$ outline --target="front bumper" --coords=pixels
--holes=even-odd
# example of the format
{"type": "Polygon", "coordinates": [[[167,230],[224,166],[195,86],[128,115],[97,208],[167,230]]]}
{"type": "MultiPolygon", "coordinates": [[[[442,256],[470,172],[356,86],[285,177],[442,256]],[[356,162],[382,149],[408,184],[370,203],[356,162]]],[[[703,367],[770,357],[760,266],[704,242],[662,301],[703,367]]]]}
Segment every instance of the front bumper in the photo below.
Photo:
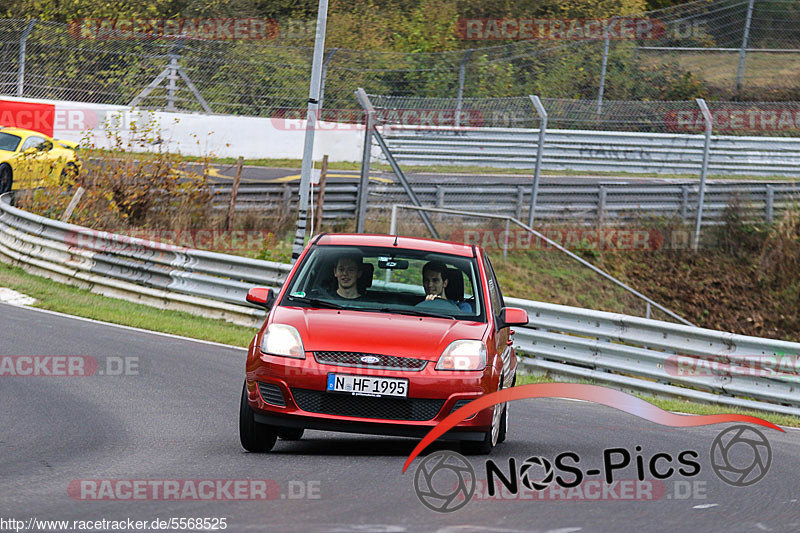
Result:
{"type": "MultiPolygon", "coordinates": [[[[298,427],[331,431],[415,437],[422,437],[465,402],[498,389],[499,374],[494,368],[488,367],[481,371],[435,371],[435,362],[428,362],[422,370],[408,371],[322,364],[315,360],[313,353],[307,351],[305,360],[264,355],[259,352],[249,354],[246,378],[249,403],[257,422],[280,427],[298,427]],[[408,379],[408,399],[367,397],[325,392],[329,373],[398,378],[408,379]]],[[[485,432],[491,430],[492,408],[487,408],[461,422],[443,438],[462,440],[483,440],[485,432]]]]}

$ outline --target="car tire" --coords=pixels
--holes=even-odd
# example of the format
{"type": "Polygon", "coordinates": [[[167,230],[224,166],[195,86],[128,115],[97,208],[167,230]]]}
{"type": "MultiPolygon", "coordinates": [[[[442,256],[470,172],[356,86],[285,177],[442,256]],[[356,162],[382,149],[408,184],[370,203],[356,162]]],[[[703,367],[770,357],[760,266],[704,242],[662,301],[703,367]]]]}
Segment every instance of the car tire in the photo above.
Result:
{"type": "Polygon", "coordinates": [[[13,183],[13,175],[11,167],[7,164],[2,164],[0,167],[0,194],[6,193],[11,190],[13,183]]]}
{"type": "MultiPolygon", "coordinates": [[[[506,403],[503,415],[501,421],[500,433],[498,439],[498,443],[503,443],[506,439],[508,426],[509,412],[509,403],[506,403]]],[[[514,387],[516,383],[516,375],[515,373],[512,383],[511,387],[514,387]]]]}
{"type": "Polygon", "coordinates": [[[243,387],[240,406],[239,421],[239,432],[241,445],[247,451],[255,453],[262,453],[269,452],[274,446],[276,442],[278,434],[275,428],[255,422],[254,413],[249,404],[246,385],[246,382],[243,387]]]}
{"type": "Polygon", "coordinates": [[[61,186],[66,186],[71,185],[73,181],[77,179],[79,171],[76,165],[72,162],[68,162],[63,168],[61,173],[59,182],[61,186]]]}

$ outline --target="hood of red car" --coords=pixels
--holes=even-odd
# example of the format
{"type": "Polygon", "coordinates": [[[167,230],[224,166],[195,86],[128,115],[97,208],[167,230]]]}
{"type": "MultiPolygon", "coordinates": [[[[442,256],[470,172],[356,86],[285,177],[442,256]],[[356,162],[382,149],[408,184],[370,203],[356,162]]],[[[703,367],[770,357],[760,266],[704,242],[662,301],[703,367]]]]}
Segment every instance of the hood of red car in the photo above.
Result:
{"type": "Polygon", "coordinates": [[[295,307],[278,307],[273,310],[271,323],[280,323],[295,326],[301,337],[306,351],[335,351],[358,352],[411,357],[432,361],[436,361],[447,346],[456,339],[482,339],[487,327],[487,323],[382,313],[328,309],[315,309],[295,307]]]}

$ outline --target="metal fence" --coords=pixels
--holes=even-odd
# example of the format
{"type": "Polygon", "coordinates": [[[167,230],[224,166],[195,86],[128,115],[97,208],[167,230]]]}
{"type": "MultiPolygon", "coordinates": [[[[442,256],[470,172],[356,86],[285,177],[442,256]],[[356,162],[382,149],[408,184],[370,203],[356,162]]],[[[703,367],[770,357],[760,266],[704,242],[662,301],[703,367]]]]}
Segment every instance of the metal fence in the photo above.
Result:
{"type": "MultiPolygon", "coordinates": [[[[359,85],[371,93],[404,96],[420,95],[456,98],[537,94],[543,97],[591,99],[600,111],[603,99],[670,100],[703,94],[761,100],[800,100],[793,73],[800,69],[800,5],[790,0],[698,0],[666,9],[596,21],[529,20],[536,35],[519,31],[520,20],[511,20],[517,32],[497,28],[504,21],[452,20],[457,44],[465,48],[436,53],[402,53],[328,48],[325,58],[323,104],[333,118],[339,109],[358,109],[351,90],[359,85]]],[[[310,31],[297,38],[287,36],[268,42],[157,38],[149,39],[87,38],[66,24],[44,21],[0,19],[0,94],[123,105],[137,103],[148,108],[265,116],[305,109],[312,52],[310,31]]]]}
{"type": "MultiPolygon", "coordinates": [[[[800,393],[797,363],[800,353],[800,343],[744,336],[624,315],[506,297],[506,304],[525,308],[531,320],[527,326],[516,328],[515,343],[520,351],[522,369],[573,379],[590,379],[613,387],[659,395],[800,416],[800,393]]],[[[95,292],[164,308],[179,309],[257,327],[264,319],[264,311],[243,304],[248,287],[281,285],[291,266],[172,246],[165,246],[64,223],[22,211],[10,205],[11,192],[0,196],[0,259],[49,278],[90,288],[95,292]]]]}
{"type": "MultiPolygon", "coordinates": [[[[601,226],[607,219],[628,220],[651,216],[692,218],[695,225],[694,248],[699,246],[702,226],[721,222],[728,206],[737,205],[744,219],[772,222],[775,212],[776,185],[782,210],[797,203],[797,182],[777,184],[706,183],[709,174],[779,175],[793,177],[800,175],[800,138],[791,136],[761,137],[742,135],[752,129],[790,135],[800,133],[800,113],[788,104],[715,102],[710,106],[703,100],[646,102],[606,101],[599,113],[595,101],[529,98],[489,98],[449,99],[368,95],[361,88],[356,93],[369,117],[359,193],[371,201],[372,186],[362,178],[375,159],[389,163],[406,191],[410,205],[427,205],[418,198],[430,181],[460,184],[460,199],[451,188],[452,207],[485,212],[500,209],[519,218],[526,206],[528,226],[543,219],[570,215],[577,224],[588,220],[601,226]],[[568,185],[569,176],[560,177],[562,196],[555,202],[539,199],[541,169],[587,173],[679,175],[694,174],[700,179],[692,184],[641,183],[616,186],[613,178],[593,186],[568,185]],[[488,174],[487,167],[529,168],[528,194],[518,187],[516,200],[507,198],[510,178],[488,174]],[[492,181],[506,183],[504,195],[490,194],[492,181]],[[482,168],[469,178],[458,167],[482,168]],[[426,179],[412,176],[431,169],[437,171],[426,179]],[[737,135],[713,135],[716,128],[737,135]]],[[[356,214],[359,221],[367,219],[363,210],[356,214]]]]}
{"type": "MultiPolygon", "coordinates": [[[[567,224],[611,227],[672,220],[691,225],[696,218],[699,187],[695,181],[669,183],[543,184],[538,191],[536,221],[542,224],[567,224]]],[[[783,182],[716,181],[707,183],[703,227],[711,227],[724,223],[726,208],[737,203],[743,223],[770,223],[780,219],[786,211],[800,204],[800,184],[783,182]]],[[[487,183],[476,185],[453,183],[414,183],[413,188],[422,205],[431,207],[483,212],[527,220],[531,203],[531,186],[527,178],[521,184],[487,183]]],[[[298,184],[240,184],[237,199],[237,210],[275,210],[292,215],[297,211],[298,184]]],[[[326,184],[322,219],[327,221],[352,220],[356,214],[359,185],[352,183],[326,184]]],[[[400,184],[370,183],[368,207],[377,211],[389,210],[393,204],[408,202],[408,196],[400,184]]],[[[213,187],[215,209],[228,209],[231,184],[218,184],[213,187]]],[[[686,247],[685,237],[675,234],[675,242],[663,244],[668,248],[686,247]]],[[[388,231],[388,217],[383,218],[384,227],[371,226],[372,230],[388,231]]],[[[315,206],[319,194],[315,190],[315,206]]]]}

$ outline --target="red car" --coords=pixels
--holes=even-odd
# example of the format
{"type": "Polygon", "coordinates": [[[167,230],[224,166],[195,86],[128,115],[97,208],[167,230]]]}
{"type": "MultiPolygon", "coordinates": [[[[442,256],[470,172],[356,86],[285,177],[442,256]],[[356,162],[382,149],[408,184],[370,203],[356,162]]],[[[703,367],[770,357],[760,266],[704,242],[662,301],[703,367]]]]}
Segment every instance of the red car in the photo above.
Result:
{"type": "MultiPolygon", "coordinates": [[[[515,385],[517,361],[512,345],[510,327],[528,324],[526,311],[504,306],[502,294],[487,254],[478,246],[406,237],[354,234],[326,234],[315,237],[306,247],[279,293],[263,288],[250,289],[246,300],[271,309],[262,328],[250,344],[241,401],[239,427],[242,446],[250,452],[270,452],[278,438],[297,441],[307,429],[421,437],[452,412],[476,397],[515,385]]],[[[448,432],[444,438],[459,440],[465,453],[488,453],[506,437],[508,408],[503,404],[477,413],[448,432]]]]}

